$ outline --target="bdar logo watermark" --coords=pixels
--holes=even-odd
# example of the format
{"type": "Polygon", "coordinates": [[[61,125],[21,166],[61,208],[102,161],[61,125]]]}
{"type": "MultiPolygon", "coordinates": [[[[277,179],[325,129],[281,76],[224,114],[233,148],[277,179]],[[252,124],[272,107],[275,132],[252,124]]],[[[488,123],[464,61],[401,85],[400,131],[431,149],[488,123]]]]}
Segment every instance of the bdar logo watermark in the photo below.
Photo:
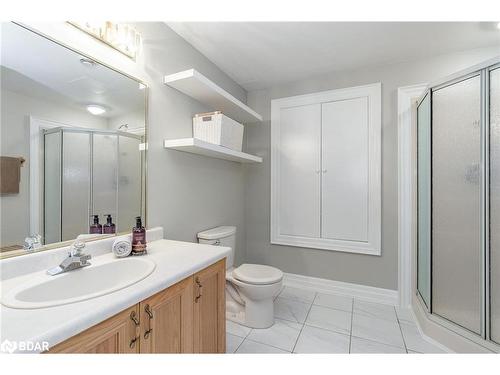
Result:
{"type": "Polygon", "coordinates": [[[6,353],[23,352],[41,352],[49,350],[49,343],[46,341],[36,342],[38,341],[16,341],[4,340],[0,345],[0,352],[6,353]]]}

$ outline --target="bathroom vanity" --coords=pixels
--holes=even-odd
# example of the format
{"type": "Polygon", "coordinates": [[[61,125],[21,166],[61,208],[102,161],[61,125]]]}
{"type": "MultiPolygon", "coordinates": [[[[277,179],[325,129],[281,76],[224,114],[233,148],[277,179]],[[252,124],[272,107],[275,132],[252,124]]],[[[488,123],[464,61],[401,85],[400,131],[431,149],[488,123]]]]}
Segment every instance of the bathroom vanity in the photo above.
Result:
{"type": "Polygon", "coordinates": [[[148,255],[118,259],[111,253],[111,245],[115,238],[99,240],[87,243],[86,251],[92,255],[91,266],[54,276],[47,275],[46,270],[65,257],[67,248],[49,250],[27,256],[5,259],[0,262],[2,273],[1,339],[13,342],[47,342],[49,347],[48,353],[225,353],[225,280],[226,260],[231,248],[162,239],[164,234],[160,227],[148,231],[148,255]],[[143,268],[148,272],[139,279],[132,271],[142,263],[152,264],[154,268],[143,268]],[[108,288],[113,284],[108,280],[115,280],[115,284],[122,287],[102,294],[103,288],[108,288]],[[137,278],[127,285],[122,283],[128,276],[137,278]],[[37,293],[29,292],[35,285],[37,293]],[[10,295],[15,295],[11,300],[6,298],[10,295]]]}
{"type": "Polygon", "coordinates": [[[225,301],[224,296],[225,274],[225,258],[214,264],[162,291],[138,303],[97,325],[90,328],[50,349],[48,353],[225,353],[225,301]]]}

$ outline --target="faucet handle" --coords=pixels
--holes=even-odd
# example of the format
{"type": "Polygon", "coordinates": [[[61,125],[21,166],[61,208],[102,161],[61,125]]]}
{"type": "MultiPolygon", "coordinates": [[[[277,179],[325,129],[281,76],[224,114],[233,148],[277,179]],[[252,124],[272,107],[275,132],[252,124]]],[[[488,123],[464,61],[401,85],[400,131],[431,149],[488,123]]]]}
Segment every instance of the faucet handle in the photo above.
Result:
{"type": "Polygon", "coordinates": [[[80,240],[76,240],[72,245],[71,255],[80,255],[86,245],[84,241],[80,240]]]}

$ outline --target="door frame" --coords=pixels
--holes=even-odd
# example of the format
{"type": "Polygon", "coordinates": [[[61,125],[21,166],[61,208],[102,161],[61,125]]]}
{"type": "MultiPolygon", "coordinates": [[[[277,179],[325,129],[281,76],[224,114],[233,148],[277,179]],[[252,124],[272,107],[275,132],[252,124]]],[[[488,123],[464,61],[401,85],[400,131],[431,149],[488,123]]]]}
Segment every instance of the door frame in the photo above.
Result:
{"type": "Polygon", "coordinates": [[[415,288],[415,273],[414,240],[416,235],[415,218],[416,209],[415,205],[416,181],[416,155],[414,151],[415,117],[414,111],[416,101],[425,91],[428,86],[427,84],[418,84],[398,88],[398,225],[398,257],[399,261],[398,274],[398,295],[400,308],[410,308],[415,288]]]}
{"type": "Polygon", "coordinates": [[[29,146],[29,205],[30,209],[29,222],[29,227],[30,235],[41,234],[43,227],[40,225],[43,221],[42,213],[43,191],[43,158],[41,153],[43,149],[42,145],[43,139],[42,135],[45,129],[62,128],[73,128],[74,126],[69,124],[43,119],[29,115],[28,120],[30,137],[29,146]]]}

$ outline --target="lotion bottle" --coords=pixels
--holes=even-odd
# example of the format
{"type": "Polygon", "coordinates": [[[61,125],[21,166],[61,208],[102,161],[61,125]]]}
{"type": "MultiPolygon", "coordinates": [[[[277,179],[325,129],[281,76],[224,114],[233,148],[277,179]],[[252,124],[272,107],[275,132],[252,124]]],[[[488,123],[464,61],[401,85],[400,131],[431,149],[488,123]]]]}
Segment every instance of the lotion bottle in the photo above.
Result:
{"type": "Polygon", "coordinates": [[[142,225],[142,221],[139,215],[136,219],[136,226],[132,230],[132,255],[141,255],[146,254],[146,230],[142,225]]]}
{"type": "Polygon", "coordinates": [[[107,216],[107,220],[106,224],[103,225],[103,234],[114,234],[116,231],[116,227],[114,223],[112,222],[112,218],[111,214],[108,214],[107,216]]]}
{"type": "Polygon", "coordinates": [[[102,234],[102,226],[103,225],[99,224],[99,216],[97,215],[93,215],[93,223],[94,224],[90,225],[89,232],[91,234],[102,234]]]}

